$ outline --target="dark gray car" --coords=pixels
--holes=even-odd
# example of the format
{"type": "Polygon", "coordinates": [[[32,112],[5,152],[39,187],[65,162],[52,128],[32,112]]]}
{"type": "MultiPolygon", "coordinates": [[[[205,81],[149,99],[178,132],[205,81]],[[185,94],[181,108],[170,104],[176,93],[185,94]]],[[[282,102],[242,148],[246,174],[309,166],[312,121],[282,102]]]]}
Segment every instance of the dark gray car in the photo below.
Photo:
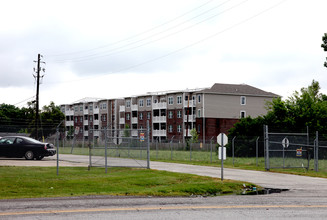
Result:
{"type": "Polygon", "coordinates": [[[56,151],[53,144],[45,143],[36,140],[28,137],[16,136],[8,136],[0,138],[0,157],[15,157],[19,158],[24,157],[28,160],[31,160],[35,159],[40,160],[48,156],[52,156],[56,154],[56,151]]]}

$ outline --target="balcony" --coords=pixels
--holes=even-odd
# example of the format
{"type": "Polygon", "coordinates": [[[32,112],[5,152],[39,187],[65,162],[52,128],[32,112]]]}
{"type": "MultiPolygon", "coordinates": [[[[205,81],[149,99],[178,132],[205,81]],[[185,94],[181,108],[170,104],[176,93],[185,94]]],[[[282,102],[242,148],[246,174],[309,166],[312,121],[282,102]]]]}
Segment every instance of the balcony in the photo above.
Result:
{"type": "Polygon", "coordinates": [[[66,110],[65,113],[66,116],[73,116],[74,114],[74,110],[66,110]]]}
{"type": "Polygon", "coordinates": [[[152,136],[166,136],[166,130],[154,130],[153,129],[152,136]]]}
{"type": "MultiPolygon", "coordinates": [[[[192,135],[191,134],[191,130],[193,129],[189,128],[187,133],[187,137],[191,137],[192,135]]],[[[186,129],[184,129],[183,135],[186,136],[186,129]]]]}
{"type": "Polygon", "coordinates": [[[119,120],[119,124],[125,124],[125,118],[120,118],[119,120]]]}
{"type": "Polygon", "coordinates": [[[93,110],[93,114],[99,114],[99,108],[94,108],[93,110]]]}
{"type": "Polygon", "coordinates": [[[66,121],[65,123],[66,127],[70,126],[74,126],[74,121],[66,121]]]}
{"type": "Polygon", "coordinates": [[[100,132],[98,130],[94,130],[93,132],[93,136],[94,136],[98,137],[100,132]]]}
{"type": "Polygon", "coordinates": [[[88,115],[89,113],[88,109],[84,109],[83,113],[84,111],[84,115],[88,115]]]}
{"type": "Polygon", "coordinates": [[[138,136],[138,130],[132,130],[131,132],[131,136],[136,137],[138,136]]]}
{"type": "Polygon", "coordinates": [[[136,103],[135,105],[131,105],[131,110],[134,111],[138,111],[138,105],[136,103]]]}
{"type": "Polygon", "coordinates": [[[188,117],[188,122],[195,122],[196,120],[196,115],[190,115],[187,117],[185,114],[184,118],[184,122],[187,122],[187,119],[188,117]]]}
{"type": "Polygon", "coordinates": [[[196,107],[195,100],[190,100],[188,101],[184,101],[184,107],[196,107]]]}
{"type": "Polygon", "coordinates": [[[99,120],[94,120],[93,125],[99,125],[99,120]]]}
{"type": "Polygon", "coordinates": [[[167,109],[167,103],[165,102],[161,102],[159,103],[153,103],[152,108],[155,109],[167,109]]]}
{"type": "Polygon", "coordinates": [[[119,112],[125,112],[125,106],[119,106],[119,112]]]}
{"type": "Polygon", "coordinates": [[[137,124],[138,122],[138,118],[136,117],[132,117],[131,122],[133,124],[137,124]]]}
{"type": "Polygon", "coordinates": [[[88,120],[84,120],[83,124],[84,126],[89,125],[89,124],[88,120]]]}
{"type": "Polygon", "coordinates": [[[89,132],[88,134],[88,131],[84,131],[83,134],[84,132],[84,137],[88,136],[89,132]]]}
{"type": "Polygon", "coordinates": [[[154,116],[152,120],[153,123],[166,123],[166,119],[167,121],[166,116],[154,116]]]}

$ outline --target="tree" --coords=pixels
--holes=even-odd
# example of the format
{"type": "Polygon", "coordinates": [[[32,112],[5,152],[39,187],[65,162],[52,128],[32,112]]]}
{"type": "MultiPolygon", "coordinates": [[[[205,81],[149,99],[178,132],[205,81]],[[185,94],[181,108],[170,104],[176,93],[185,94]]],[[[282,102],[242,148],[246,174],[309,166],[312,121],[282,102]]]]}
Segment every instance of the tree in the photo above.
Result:
{"type": "Polygon", "coordinates": [[[195,128],[194,128],[190,131],[191,137],[191,143],[197,143],[198,141],[199,136],[195,128]]]}
{"type": "MultiPolygon", "coordinates": [[[[323,44],[321,44],[321,47],[325,50],[323,51],[327,51],[327,34],[326,32],[322,38],[323,44]]],[[[327,67],[327,62],[326,63],[325,61],[324,66],[327,67]]],[[[327,61],[327,58],[326,59],[327,61]]]]}

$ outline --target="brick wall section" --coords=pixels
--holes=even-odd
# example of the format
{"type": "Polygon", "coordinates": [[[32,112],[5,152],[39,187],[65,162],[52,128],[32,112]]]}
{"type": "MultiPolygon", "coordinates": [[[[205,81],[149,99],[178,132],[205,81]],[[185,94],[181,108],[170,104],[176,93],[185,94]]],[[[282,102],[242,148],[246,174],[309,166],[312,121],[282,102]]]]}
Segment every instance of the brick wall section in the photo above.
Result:
{"type": "MultiPolygon", "coordinates": [[[[223,133],[228,134],[228,130],[233,127],[234,124],[240,120],[238,119],[231,119],[213,118],[206,118],[205,121],[205,128],[206,126],[205,133],[206,137],[210,139],[212,137],[216,137],[219,133],[223,133]]],[[[196,121],[196,128],[199,135],[199,136],[200,141],[203,137],[203,118],[197,118],[196,121]],[[200,127],[200,132],[199,130],[200,127]]]]}

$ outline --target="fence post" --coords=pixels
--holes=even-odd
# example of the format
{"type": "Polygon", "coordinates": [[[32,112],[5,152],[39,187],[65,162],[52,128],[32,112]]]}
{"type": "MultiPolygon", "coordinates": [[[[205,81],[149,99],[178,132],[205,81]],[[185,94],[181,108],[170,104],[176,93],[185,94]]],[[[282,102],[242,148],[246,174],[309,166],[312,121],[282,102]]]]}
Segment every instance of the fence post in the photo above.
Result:
{"type": "Polygon", "coordinates": [[[57,169],[57,177],[59,174],[59,127],[57,127],[56,130],[56,136],[57,142],[56,140],[57,144],[57,163],[56,161],[57,169]]]}
{"type": "Polygon", "coordinates": [[[256,165],[258,168],[258,143],[259,137],[257,137],[256,142],[256,165]]]}
{"type": "Polygon", "coordinates": [[[149,120],[147,120],[147,169],[150,169],[150,131],[149,120]]]}
{"type": "Polygon", "coordinates": [[[107,173],[107,130],[105,129],[103,129],[105,137],[105,173],[107,173]]]}
{"type": "Polygon", "coordinates": [[[236,137],[235,135],[232,140],[232,161],[234,167],[234,144],[236,137]]]}
{"type": "Polygon", "coordinates": [[[267,125],[264,125],[264,139],[265,143],[264,141],[265,145],[265,168],[268,172],[270,170],[269,155],[269,142],[268,127],[267,125]]]}
{"type": "Polygon", "coordinates": [[[210,163],[212,163],[212,144],[213,142],[212,141],[214,137],[214,135],[210,140],[210,163]]]}
{"type": "Polygon", "coordinates": [[[170,143],[169,143],[171,151],[171,160],[173,160],[173,145],[172,147],[173,142],[172,144],[173,141],[174,135],[171,139],[170,143]]]}
{"type": "Polygon", "coordinates": [[[319,153],[318,155],[319,146],[318,133],[318,131],[316,131],[316,136],[314,148],[314,168],[317,173],[319,170],[318,157],[319,153]]]}

